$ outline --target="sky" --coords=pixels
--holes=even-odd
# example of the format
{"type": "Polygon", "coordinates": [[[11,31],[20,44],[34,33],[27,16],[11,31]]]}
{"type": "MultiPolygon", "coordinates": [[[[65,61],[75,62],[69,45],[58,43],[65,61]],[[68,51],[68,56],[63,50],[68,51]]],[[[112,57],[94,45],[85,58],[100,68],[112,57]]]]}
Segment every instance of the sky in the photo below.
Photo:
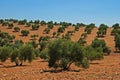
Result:
{"type": "Polygon", "coordinates": [[[115,23],[120,23],[120,0],[0,0],[0,18],[4,19],[6,18],[10,19],[9,18],[21,19],[34,20],[41,19],[39,20],[52,21],[50,20],[58,22],[63,21],[74,23],[80,22],[78,23],[83,23],[87,24],[94,23],[98,26],[102,23],[106,24],[110,26],[114,24],[115,23]]]}

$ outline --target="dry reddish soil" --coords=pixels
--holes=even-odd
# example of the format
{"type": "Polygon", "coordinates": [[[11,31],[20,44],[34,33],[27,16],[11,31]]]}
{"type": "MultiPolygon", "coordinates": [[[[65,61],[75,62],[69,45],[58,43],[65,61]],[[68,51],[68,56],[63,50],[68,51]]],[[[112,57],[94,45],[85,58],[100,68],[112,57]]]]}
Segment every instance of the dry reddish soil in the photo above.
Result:
{"type": "Polygon", "coordinates": [[[48,66],[47,62],[43,62],[43,60],[39,59],[39,58],[35,60],[30,64],[28,63],[24,63],[24,66],[19,67],[15,67],[14,64],[14,63],[9,62],[9,60],[4,63],[0,65],[0,80],[120,80],[120,54],[116,53],[116,54],[114,53],[109,56],[105,56],[103,60],[99,61],[95,61],[91,62],[90,68],[89,69],[85,69],[77,67],[76,68],[73,64],[71,67],[71,71],[67,71],[59,72],[56,73],[51,71],[54,70],[47,67],[47,64],[48,66]]]}
{"type": "MultiPolygon", "coordinates": [[[[120,53],[113,53],[109,56],[105,56],[103,60],[99,61],[95,61],[91,62],[90,68],[88,69],[84,69],[79,67],[75,67],[73,64],[71,67],[71,71],[67,71],[59,72],[56,73],[51,71],[54,69],[48,68],[47,63],[42,60],[38,58],[35,60],[30,64],[26,62],[23,66],[19,67],[16,67],[15,64],[10,62],[10,60],[8,60],[4,63],[0,63],[0,80],[120,80],[120,53]]],[[[4,27],[0,25],[0,30],[16,36],[16,38],[14,39],[18,40],[20,39],[26,42],[30,41],[30,35],[35,34],[38,34],[39,37],[36,39],[38,40],[41,35],[46,36],[44,35],[48,35],[52,37],[52,33],[55,32],[57,32],[58,26],[54,27],[50,32],[49,34],[44,34],[43,31],[47,26],[40,26],[40,27],[37,31],[31,30],[31,27],[19,26],[20,28],[21,30],[25,29],[30,31],[30,34],[29,33],[28,37],[22,37],[20,32],[13,32],[13,29],[7,29],[7,26],[4,26],[4,27]]],[[[112,51],[116,50],[114,48],[114,36],[111,36],[110,33],[112,29],[113,28],[108,28],[106,36],[103,38],[106,42],[106,43],[112,50],[112,51]]],[[[80,37],[83,32],[84,32],[84,28],[82,27],[71,36],[71,38],[73,41],[77,41],[80,37]]],[[[87,36],[86,41],[87,39],[87,44],[89,45],[96,36],[97,28],[94,28],[91,34],[87,36]]],[[[74,30],[74,27],[70,26],[71,27],[66,28],[64,32],[60,35],[67,33],[67,31],[74,30]]],[[[18,26],[18,25],[15,24],[15,26],[18,26]]]]}
{"type": "Polygon", "coordinates": [[[98,28],[94,28],[91,33],[92,34],[87,35],[87,36],[86,40],[88,45],[90,45],[97,35],[96,32],[97,34],[98,28]]]}

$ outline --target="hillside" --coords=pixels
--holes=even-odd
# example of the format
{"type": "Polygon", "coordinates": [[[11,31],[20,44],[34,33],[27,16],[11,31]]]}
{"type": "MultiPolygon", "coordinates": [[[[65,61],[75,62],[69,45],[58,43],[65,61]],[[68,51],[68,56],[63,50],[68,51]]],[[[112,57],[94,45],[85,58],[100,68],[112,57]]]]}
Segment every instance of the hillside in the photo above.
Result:
{"type": "MultiPolygon", "coordinates": [[[[14,26],[18,26],[20,29],[20,31],[18,32],[14,32],[14,28],[10,29],[7,28],[7,26],[4,26],[0,25],[0,29],[1,31],[9,33],[11,35],[15,35],[15,40],[23,40],[24,43],[25,41],[25,43],[31,40],[31,37],[30,36],[34,34],[37,34],[38,36],[36,39],[37,42],[40,36],[48,36],[52,37],[53,32],[57,32],[59,26],[54,26],[53,29],[50,30],[49,34],[44,34],[45,27],[46,28],[47,28],[46,24],[45,26],[40,26],[38,30],[32,30],[32,28],[31,27],[27,27],[24,25],[20,25],[14,24],[14,26]],[[29,30],[30,34],[27,34],[29,35],[25,37],[21,36],[21,31],[23,30],[29,30]]],[[[108,28],[107,31],[107,33],[104,38],[101,38],[105,40],[105,41],[108,46],[109,47],[110,47],[112,51],[115,50],[114,47],[115,46],[114,41],[114,36],[111,36],[111,34],[112,28],[108,28]]],[[[86,37],[87,45],[88,45],[92,44],[91,43],[97,35],[98,28],[94,28],[91,33],[92,34],[88,34],[87,39],[86,37]]],[[[78,41],[81,36],[82,32],[83,34],[85,29],[86,28],[82,27],[71,36],[71,40],[76,41],[78,41]]],[[[62,37],[62,35],[67,33],[67,31],[70,31],[74,30],[74,27],[70,26],[71,27],[67,27],[64,32],[59,36],[62,37]]]]}
{"type": "MultiPolygon", "coordinates": [[[[114,53],[115,49],[115,47],[114,36],[111,35],[111,31],[114,29],[110,27],[106,29],[106,35],[102,37],[98,37],[98,39],[102,39],[105,40],[106,44],[112,51],[110,55],[108,56],[104,56],[104,59],[100,60],[91,61],[90,63],[90,67],[87,69],[82,68],[80,67],[76,67],[73,63],[71,66],[71,70],[69,71],[54,72],[53,68],[49,68],[48,66],[48,62],[38,57],[36,57],[34,61],[32,63],[24,62],[24,65],[22,66],[18,66],[16,67],[14,63],[11,63],[9,57],[6,62],[2,63],[1,61],[0,64],[0,72],[1,70],[0,76],[0,80],[119,80],[120,78],[120,54],[118,53],[114,53]]],[[[14,23],[14,26],[12,29],[8,29],[8,26],[2,26],[2,24],[0,24],[0,29],[2,32],[6,32],[10,34],[15,36],[15,38],[13,41],[13,42],[16,40],[21,40],[25,43],[30,42],[31,40],[31,35],[35,34],[39,36],[37,37],[36,38],[36,42],[38,43],[39,38],[42,36],[49,36],[51,40],[59,38],[61,38],[64,36],[69,34],[72,41],[77,42],[81,37],[83,33],[87,33],[85,31],[86,27],[81,26],[76,30],[75,31],[75,26],[70,26],[72,25],[65,27],[65,28],[62,33],[61,31],[57,37],[57,33],[58,29],[62,26],[58,25],[54,25],[52,29],[50,29],[49,34],[45,33],[45,29],[49,28],[48,27],[48,25],[40,25],[38,29],[39,30],[33,30],[31,26],[30,27],[26,27],[26,25],[19,25],[16,23],[14,23]],[[28,30],[29,32],[28,36],[22,36],[21,31],[23,30],[28,30]],[[19,27],[20,29],[20,31],[16,32],[15,33],[14,28],[15,27],[19,27]],[[56,33],[55,37],[53,37],[53,33],[55,32],[56,33]]],[[[98,27],[94,27],[89,35],[88,33],[87,36],[85,39],[87,43],[86,44],[86,45],[90,45],[95,38],[97,37],[97,33],[99,30],[99,28],[98,27]]]]}

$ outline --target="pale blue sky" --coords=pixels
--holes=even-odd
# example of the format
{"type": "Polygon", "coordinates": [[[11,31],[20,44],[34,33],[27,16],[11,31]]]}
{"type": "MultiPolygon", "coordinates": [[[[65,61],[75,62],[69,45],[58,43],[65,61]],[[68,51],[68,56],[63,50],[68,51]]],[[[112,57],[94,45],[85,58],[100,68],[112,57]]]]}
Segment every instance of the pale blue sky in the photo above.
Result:
{"type": "Polygon", "coordinates": [[[35,20],[37,19],[49,21],[51,20],[59,22],[59,21],[63,21],[75,23],[80,22],[87,24],[91,23],[95,23],[97,25],[104,23],[111,26],[112,24],[116,23],[120,23],[120,0],[1,0],[0,3],[0,18],[9,18],[22,19],[35,20]]]}

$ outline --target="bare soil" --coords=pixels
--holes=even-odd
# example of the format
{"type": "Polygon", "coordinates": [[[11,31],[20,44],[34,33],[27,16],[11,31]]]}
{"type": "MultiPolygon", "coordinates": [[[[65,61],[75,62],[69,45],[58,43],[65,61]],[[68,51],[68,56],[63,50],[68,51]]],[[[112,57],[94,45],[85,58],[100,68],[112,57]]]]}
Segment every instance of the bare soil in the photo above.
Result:
{"type": "Polygon", "coordinates": [[[114,53],[109,56],[105,56],[103,60],[99,61],[95,61],[91,62],[91,64],[89,69],[85,69],[78,67],[77,67],[73,65],[71,66],[71,70],[69,71],[56,72],[52,69],[47,67],[48,64],[47,63],[40,59],[39,58],[35,60],[30,64],[26,62],[25,64],[24,62],[24,65],[19,67],[15,67],[15,64],[10,62],[9,60],[4,63],[0,65],[0,80],[120,80],[120,54],[116,53],[114,53]]]}

